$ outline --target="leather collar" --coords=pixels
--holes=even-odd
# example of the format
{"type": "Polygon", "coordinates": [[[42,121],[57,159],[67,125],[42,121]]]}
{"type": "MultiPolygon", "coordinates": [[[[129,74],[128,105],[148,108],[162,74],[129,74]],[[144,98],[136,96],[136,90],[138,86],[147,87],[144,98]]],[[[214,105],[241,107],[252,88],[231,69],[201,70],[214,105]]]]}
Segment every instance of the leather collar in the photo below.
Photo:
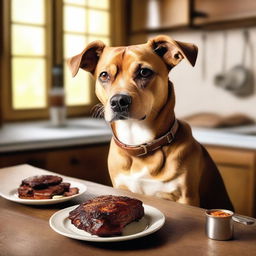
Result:
{"type": "Polygon", "coordinates": [[[164,135],[150,142],[139,145],[134,146],[125,144],[123,143],[116,137],[114,133],[113,132],[113,137],[116,144],[118,146],[124,150],[130,155],[139,157],[140,156],[145,156],[150,153],[158,149],[163,146],[170,144],[174,139],[174,138],[179,126],[178,120],[176,118],[170,130],[164,135]]]}

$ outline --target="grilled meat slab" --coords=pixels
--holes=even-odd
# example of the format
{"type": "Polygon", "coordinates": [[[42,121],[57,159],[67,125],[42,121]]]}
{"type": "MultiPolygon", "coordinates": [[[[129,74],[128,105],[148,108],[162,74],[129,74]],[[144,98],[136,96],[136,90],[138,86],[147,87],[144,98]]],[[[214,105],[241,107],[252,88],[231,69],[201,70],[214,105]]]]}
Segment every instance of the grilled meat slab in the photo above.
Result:
{"type": "Polygon", "coordinates": [[[81,204],[75,209],[69,213],[69,218],[74,225],[78,228],[86,231],[94,235],[103,236],[109,236],[120,235],[126,225],[134,221],[138,221],[140,219],[144,216],[144,209],[140,200],[122,196],[116,196],[108,195],[106,196],[101,196],[85,202],[81,204]]]}
{"type": "Polygon", "coordinates": [[[58,176],[50,175],[42,175],[40,176],[33,176],[23,180],[19,188],[18,187],[18,192],[19,198],[26,199],[51,199],[54,195],[58,195],[69,196],[76,194],[79,192],[78,188],[70,188],[70,183],[62,182],[62,178],[58,176]]]}

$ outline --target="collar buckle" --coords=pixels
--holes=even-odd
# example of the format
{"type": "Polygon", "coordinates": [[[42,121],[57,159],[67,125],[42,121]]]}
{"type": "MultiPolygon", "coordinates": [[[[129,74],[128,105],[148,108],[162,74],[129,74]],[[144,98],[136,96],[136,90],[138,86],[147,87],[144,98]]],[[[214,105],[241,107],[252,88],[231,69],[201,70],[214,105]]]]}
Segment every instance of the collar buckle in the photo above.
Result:
{"type": "Polygon", "coordinates": [[[136,156],[143,156],[148,154],[148,150],[146,145],[145,144],[141,144],[140,147],[143,148],[144,152],[136,156]]]}
{"type": "Polygon", "coordinates": [[[173,141],[174,137],[173,133],[171,131],[166,137],[169,145],[172,141],[173,141]]]}

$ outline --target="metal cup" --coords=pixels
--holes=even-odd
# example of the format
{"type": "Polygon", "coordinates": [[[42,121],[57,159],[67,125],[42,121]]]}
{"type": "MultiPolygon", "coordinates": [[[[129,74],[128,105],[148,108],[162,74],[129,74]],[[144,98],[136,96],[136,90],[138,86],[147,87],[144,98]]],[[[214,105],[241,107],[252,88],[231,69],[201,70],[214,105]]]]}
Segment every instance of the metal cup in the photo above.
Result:
{"type": "Polygon", "coordinates": [[[208,210],[205,212],[206,216],[206,226],[205,228],[206,234],[210,239],[219,240],[229,240],[233,238],[233,233],[234,227],[232,219],[232,217],[234,214],[234,212],[228,210],[218,209],[210,209],[212,210],[208,210]],[[216,211],[220,211],[228,214],[228,216],[215,216],[211,215],[211,213],[216,211]]]}

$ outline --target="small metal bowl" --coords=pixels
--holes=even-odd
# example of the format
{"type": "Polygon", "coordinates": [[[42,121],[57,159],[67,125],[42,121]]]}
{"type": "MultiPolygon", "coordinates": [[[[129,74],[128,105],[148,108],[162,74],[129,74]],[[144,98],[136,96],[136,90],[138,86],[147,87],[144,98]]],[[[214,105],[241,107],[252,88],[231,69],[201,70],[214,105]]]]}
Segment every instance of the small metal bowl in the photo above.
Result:
{"type": "Polygon", "coordinates": [[[210,239],[219,240],[229,240],[233,238],[234,227],[232,218],[234,214],[232,211],[223,209],[213,209],[209,210],[206,210],[205,215],[206,213],[206,224],[205,228],[206,234],[210,239]],[[222,212],[226,214],[228,216],[215,216],[211,214],[214,212],[222,212]]]}

